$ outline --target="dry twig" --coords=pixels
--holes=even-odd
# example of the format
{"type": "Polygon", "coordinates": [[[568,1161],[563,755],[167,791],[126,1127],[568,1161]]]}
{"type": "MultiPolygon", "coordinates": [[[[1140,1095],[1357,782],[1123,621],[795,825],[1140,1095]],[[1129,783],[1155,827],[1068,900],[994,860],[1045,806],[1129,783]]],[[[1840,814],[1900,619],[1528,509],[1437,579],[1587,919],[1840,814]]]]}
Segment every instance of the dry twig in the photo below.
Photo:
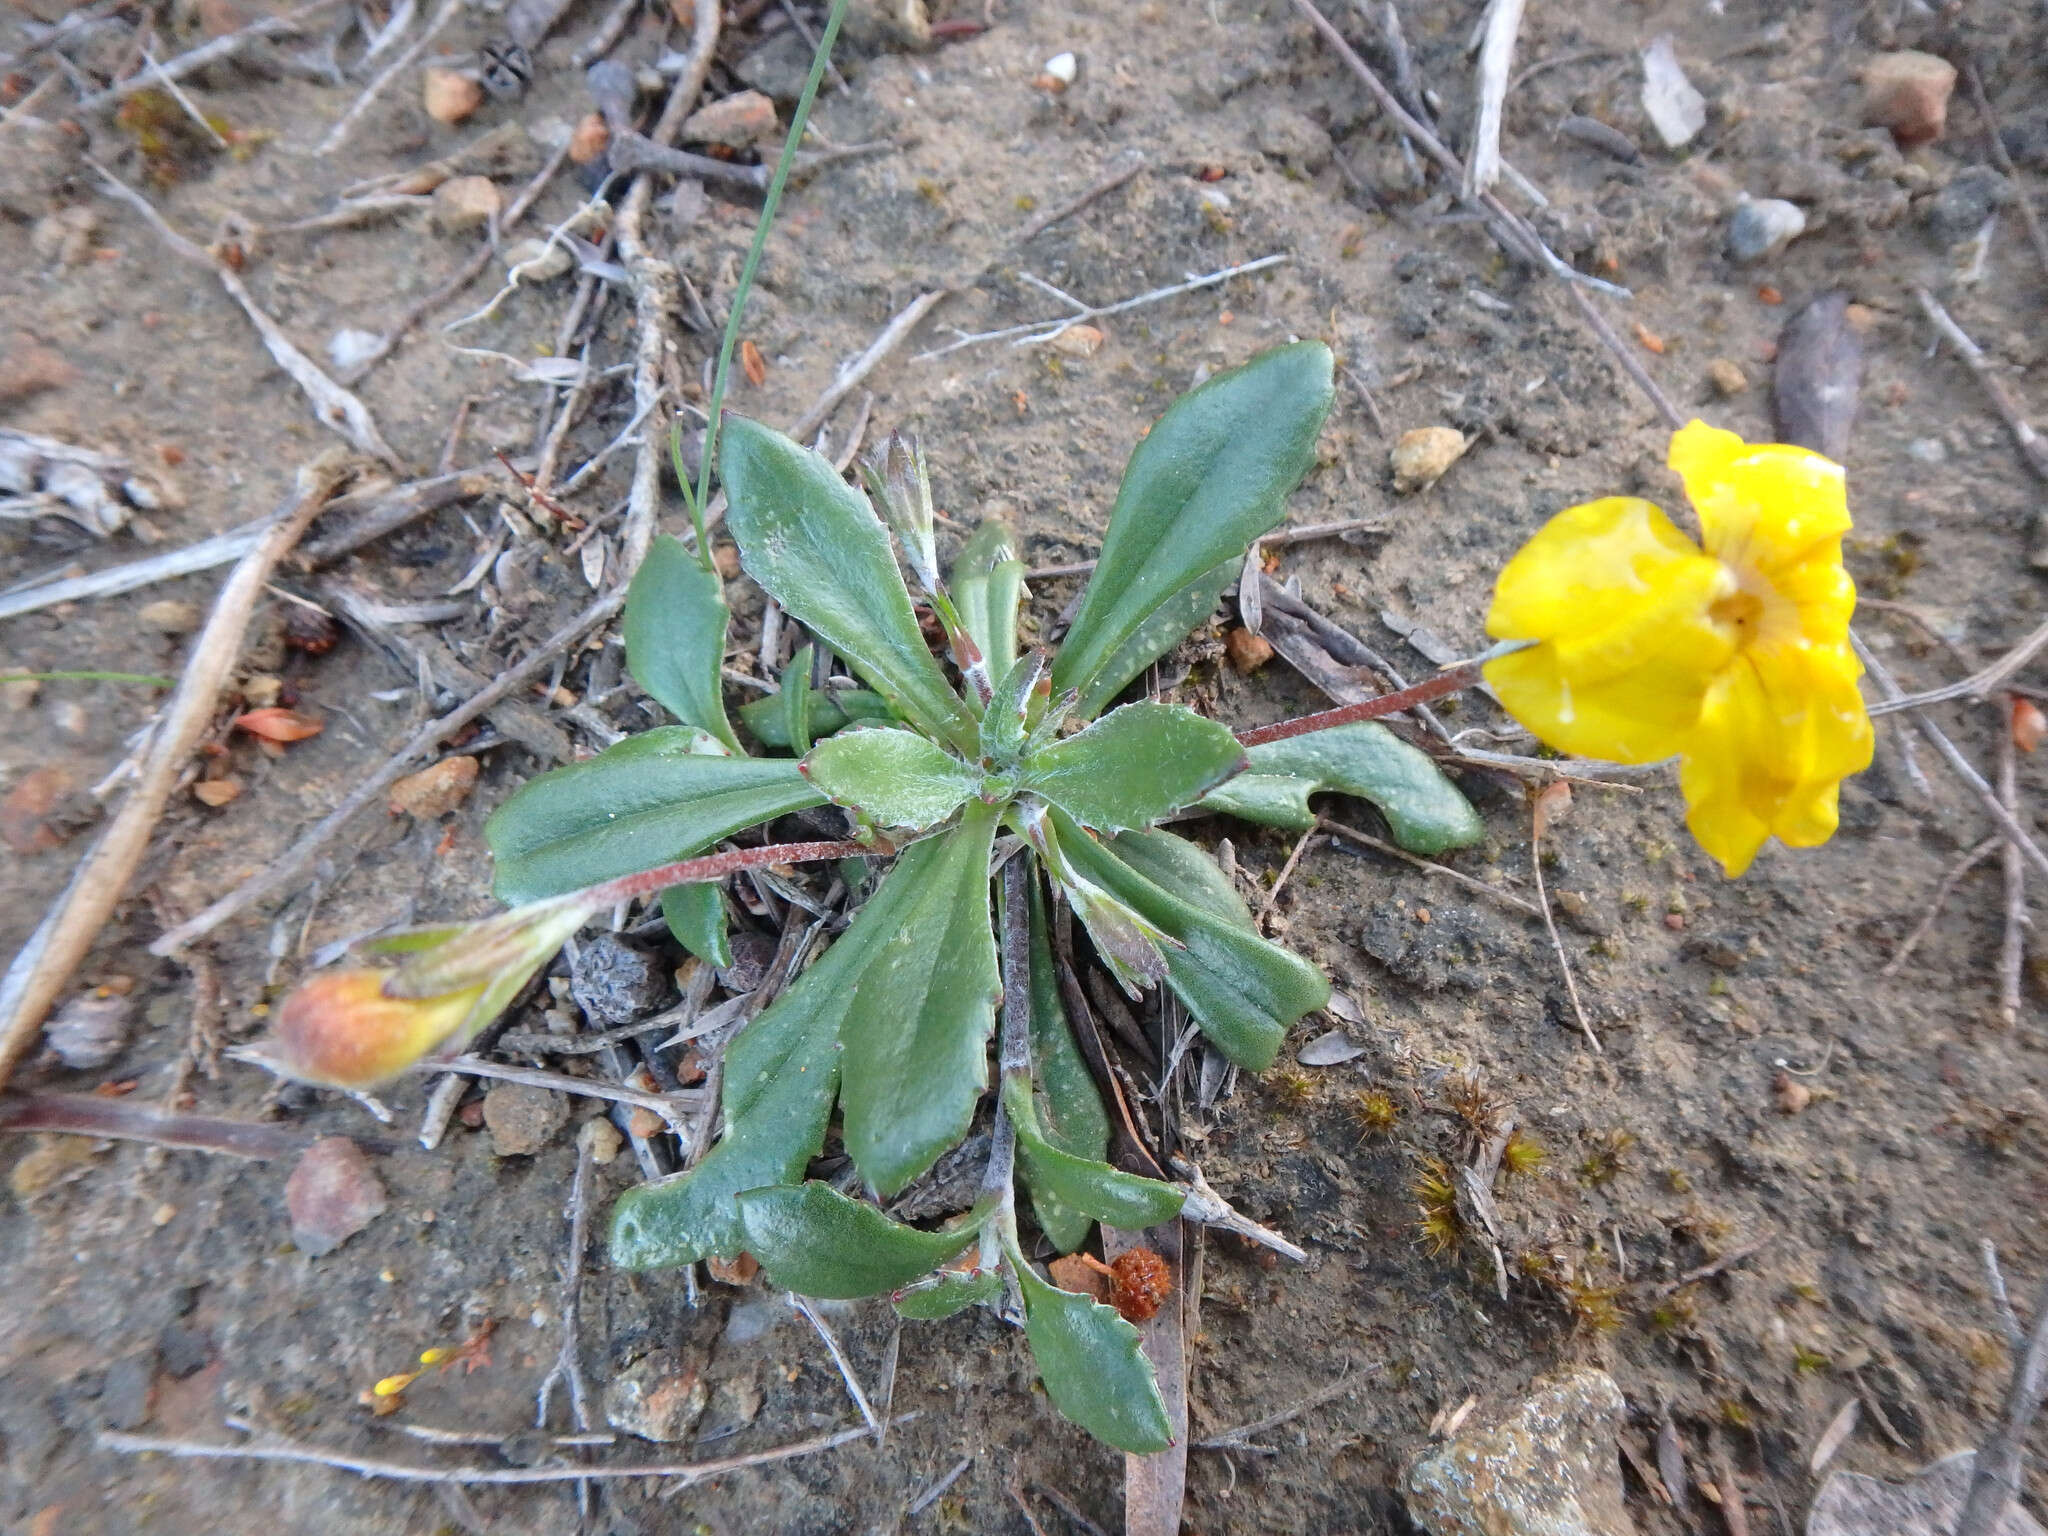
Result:
{"type": "Polygon", "coordinates": [[[0,983],[0,1086],[32,1044],[46,1015],[122,899],[187,760],[211,725],[219,694],[232,669],[248,623],[272,570],[321,510],[346,471],[337,452],[301,470],[293,500],[242,559],[222,587],[147,752],[135,786],[0,983]]]}
{"type": "Polygon", "coordinates": [[[175,1112],[131,1098],[112,1098],[97,1094],[42,1093],[30,1094],[0,1093],[0,1132],[57,1132],[263,1160],[297,1155],[310,1143],[306,1134],[282,1126],[175,1112]]]}
{"type": "MultiPolygon", "coordinates": [[[[2026,930],[2029,926],[2025,867],[2018,846],[2004,840],[2001,850],[2004,926],[1999,965],[1999,1017],[2006,1028],[2016,1027],[2020,1013],[2026,930]]],[[[1997,794],[2006,811],[2017,819],[2019,807],[2017,788],[2017,751],[2013,731],[2010,696],[2001,696],[1997,707],[1999,722],[1997,765],[1997,794]]]]}
{"type": "Polygon", "coordinates": [[[1963,74],[1985,133],[1989,154],[1995,166],[2013,185],[2017,207],[2044,274],[2048,276],[2048,235],[2015,166],[2006,150],[1990,103],[1974,60],[1968,58],[1963,65],[1963,74]]]}
{"type": "Polygon", "coordinates": [[[317,155],[329,155],[339,148],[357,122],[388,85],[415,62],[432,42],[463,10],[462,0],[445,0],[417,39],[366,85],[355,101],[312,151],[317,155]]]}
{"type": "Polygon", "coordinates": [[[1524,0],[1491,0],[1484,21],[1477,75],[1477,106],[1474,131],[1463,185],[1465,198],[1472,199],[1491,190],[1501,173],[1500,133],[1514,47],[1524,8],[1524,0]]]}
{"type": "Polygon", "coordinates": [[[1476,879],[1448,866],[1419,857],[1381,839],[1326,817],[1318,817],[1318,828],[1354,843],[1399,859],[1429,874],[1446,878],[1526,916],[1543,917],[1542,908],[1509,892],[1476,879]]]}
{"type": "Polygon", "coordinates": [[[1588,1018],[1577,988],[1573,969],[1557,928],[1547,894],[1542,863],[1541,842],[1549,815],[1547,798],[1553,794],[1568,796],[1568,790],[1554,784],[1538,792],[1532,801],[1531,861],[1542,918],[1553,949],[1557,957],[1574,1014],[1583,1034],[1596,1054],[1603,1050],[1588,1018]]]}
{"type": "Polygon", "coordinates": [[[1914,295],[1924,313],[1983,386],[1994,407],[2009,428],[2027,465],[2040,478],[2048,481],[2048,444],[2026,419],[1984,350],[1973,341],[1926,288],[1915,288],[1914,295]]]}
{"type": "Polygon", "coordinates": [[[1920,921],[1879,971],[1880,978],[1895,975],[1933,927],[1948,897],[1968,872],[1998,848],[2011,846],[2003,836],[1994,834],[1967,851],[1947,873],[1937,887],[1920,921]]]}
{"type": "Polygon", "coordinates": [[[2048,1392],[2048,1278],[2044,1280],[2035,1301],[2034,1312],[2024,1349],[2017,1351],[1998,1429],[1978,1450],[1968,1496],[1955,1527],[1955,1536],[1987,1536],[1998,1528],[2008,1507],[2018,1496],[2028,1434],[2048,1392]]]}
{"type": "Polygon", "coordinates": [[[206,67],[234,57],[255,40],[297,32],[306,19],[337,4],[340,0],[314,0],[310,3],[281,17],[267,17],[162,62],[153,62],[151,70],[138,71],[106,89],[82,98],[71,111],[78,114],[95,114],[119,103],[128,97],[163,83],[175,82],[206,67]]]}
{"type": "Polygon", "coordinates": [[[789,1304],[809,1321],[824,1343],[847,1389],[849,1396],[870,1431],[879,1438],[883,1431],[883,1426],[859,1381],[836,1335],[811,1300],[792,1292],[788,1294],[789,1304]]]}

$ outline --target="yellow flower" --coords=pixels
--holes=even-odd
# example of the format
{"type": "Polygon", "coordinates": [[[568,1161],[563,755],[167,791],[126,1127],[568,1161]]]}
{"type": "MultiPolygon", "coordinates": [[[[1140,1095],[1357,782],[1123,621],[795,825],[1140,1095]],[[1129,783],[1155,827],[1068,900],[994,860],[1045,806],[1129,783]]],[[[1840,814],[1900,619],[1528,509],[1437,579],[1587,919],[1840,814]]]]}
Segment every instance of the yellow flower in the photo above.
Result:
{"type": "Polygon", "coordinates": [[[1690,829],[1732,877],[1741,874],[1770,835],[1799,848],[1826,842],[1836,827],[1839,782],[1869,765],[1874,736],[1856,683],[1862,672],[1847,639],[1856,591],[1842,565],[1840,541],[1851,526],[1840,465],[1787,444],[1752,445],[1696,420],[1673,435],[1668,456],[1700,518],[1704,548],[1678,530],[1658,507],[1637,498],[1609,498],[1561,511],[1502,570],[1486,625],[1493,638],[1536,643],[1486,664],[1484,675],[1509,712],[1550,746],[1572,754],[1638,763],[1678,754],[1690,829]]]}

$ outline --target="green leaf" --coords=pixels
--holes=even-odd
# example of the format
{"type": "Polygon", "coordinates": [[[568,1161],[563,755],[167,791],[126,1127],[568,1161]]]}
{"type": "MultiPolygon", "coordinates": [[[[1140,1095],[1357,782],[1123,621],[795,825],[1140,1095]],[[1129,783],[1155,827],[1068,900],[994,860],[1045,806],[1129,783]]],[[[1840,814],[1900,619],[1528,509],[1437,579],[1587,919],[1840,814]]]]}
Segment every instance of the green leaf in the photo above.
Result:
{"type": "Polygon", "coordinates": [[[1026,761],[1021,786],[1062,809],[1085,826],[1106,832],[1145,827],[1197,800],[1244,765],[1246,753],[1227,728],[1182,706],[1143,702],[1126,705],[1026,761]]]}
{"type": "Polygon", "coordinates": [[[990,923],[988,864],[999,812],[977,800],[969,803],[957,829],[935,841],[940,851],[925,862],[918,893],[893,934],[862,973],[843,1024],[842,1103],[844,1145],[860,1171],[883,1196],[893,1196],[965,1136],[988,1079],[987,1052],[999,987],[995,942],[990,923]]]}
{"type": "MultiPolygon", "coordinates": [[[[1062,1004],[1047,931],[1042,884],[1034,878],[1030,883],[1030,1043],[1037,1096],[1037,1121],[1046,1140],[1060,1151],[1099,1162],[1110,1144],[1111,1128],[1108,1113],[1076,1041],[1062,1004]]],[[[1086,1240],[1094,1220],[1060,1201],[1057,1195],[1027,1177],[1027,1187],[1034,1215],[1047,1239],[1062,1252],[1070,1252],[1086,1240]]]]}
{"type": "Polygon", "coordinates": [[[1235,555],[1200,575],[1153,611],[1078,695],[1077,718],[1090,719],[1121,692],[1125,686],[1215,613],[1223,589],[1236,579],[1242,565],[1242,555],[1235,555]]]}
{"type": "Polygon", "coordinates": [[[774,1186],[741,1193],[737,1202],[746,1251],[753,1255],[774,1284],[808,1297],[850,1300],[890,1292],[953,1258],[979,1235],[979,1221],[940,1231],[925,1231],[895,1222],[872,1205],[846,1197],[825,1183],[810,1181],[796,1186],[774,1186]]]}
{"type": "MultiPolygon", "coordinates": [[[[832,735],[851,722],[893,722],[886,701],[870,691],[859,689],[828,689],[811,693],[809,702],[810,726],[813,740],[832,735]]],[[[755,699],[741,705],[738,712],[742,723],[758,742],[770,748],[807,751],[811,743],[807,742],[799,750],[788,734],[783,703],[778,694],[755,699]]]]}
{"type": "Polygon", "coordinates": [[[628,670],[639,686],[683,723],[708,731],[736,753],[741,749],[724,710],[720,671],[724,656],[730,615],[717,573],[705,570],[674,536],[656,536],[629,588],[623,619],[628,670]]]}
{"type": "Polygon", "coordinates": [[[1254,1072],[1270,1065],[1289,1026],[1305,1014],[1328,1003],[1330,983],[1314,965],[1259,936],[1245,908],[1211,858],[1184,840],[1158,830],[1126,833],[1111,842],[1098,841],[1054,811],[1061,850],[1080,873],[1112,893],[1185,947],[1164,951],[1168,984],[1230,1060],[1254,1072]]]}
{"type": "Polygon", "coordinates": [[[908,729],[872,728],[846,731],[816,745],[801,763],[801,773],[815,787],[839,805],[857,809],[879,826],[925,829],[946,819],[979,788],[980,774],[932,742],[908,729]]]}
{"type": "Polygon", "coordinates": [[[975,742],[975,724],[925,645],[885,529],[862,494],[847,484],[827,461],[771,429],[742,417],[726,418],[718,462],[729,500],[728,521],[748,573],[792,615],[841,655],[905,719],[967,752],[975,742]]]}
{"type": "Polygon", "coordinates": [[[1023,749],[1027,733],[1027,706],[1044,670],[1045,654],[1035,651],[1017,659],[1006,673],[995,673],[996,681],[983,714],[980,729],[980,754],[983,759],[999,768],[1007,768],[1016,761],[1023,749]]]}
{"type": "Polygon", "coordinates": [[[996,520],[984,521],[962,548],[950,571],[950,592],[960,619],[986,660],[992,676],[1001,677],[1017,651],[1017,612],[1023,596],[1023,563],[1016,559],[1012,531],[996,520]]]}
{"type": "Polygon", "coordinates": [[[1485,835],[1482,821],[1463,794],[1443,773],[1431,757],[1375,722],[1365,721],[1252,747],[1246,771],[1208,794],[1201,807],[1292,830],[1306,830],[1316,824],[1307,799],[1312,792],[1337,791],[1369,800],[1383,811],[1398,845],[1417,854],[1434,854],[1475,843],[1485,835]]]}
{"type": "Polygon", "coordinates": [[[553,895],[686,857],[731,834],[787,813],[823,803],[825,796],[806,782],[794,761],[705,753],[703,732],[679,725],[645,731],[588,760],[556,769],[526,784],[487,820],[484,836],[497,862],[495,893],[509,905],[553,895]]]}
{"type": "Polygon", "coordinates": [[[731,966],[732,960],[728,938],[728,921],[720,882],[707,881],[667,888],[661,895],[663,916],[671,933],[688,952],[716,967],[731,966]]]}
{"type": "Polygon", "coordinates": [[[1000,1302],[1005,1291],[1000,1273],[993,1271],[966,1272],[947,1270],[938,1272],[927,1282],[903,1290],[894,1299],[895,1311],[905,1319],[926,1321],[943,1319],[976,1304],[992,1305],[1000,1302]]]}
{"type": "Polygon", "coordinates": [[[1003,1097],[1015,1129],[1018,1157],[1035,1197],[1041,1187],[1061,1204],[1104,1224],[1128,1230],[1140,1230],[1175,1218],[1185,1204],[1184,1192],[1170,1184],[1120,1171],[1105,1163],[1074,1155],[1051,1144],[1038,1125],[1031,1093],[1020,1077],[1006,1084],[1003,1097]]]}
{"type": "Polygon", "coordinates": [[[1275,348],[1204,383],[1175,402],[1136,448],[1126,469],[1093,577],[1056,662],[1053,687],[1088,689],[1152,614],[1222,562],[1240,559],[1251,541],[1280,523],[1286,499],[1314,461],[1316,439],[1332,400],[1333,358],[1327,346],[1311,340],[1275,348]]]}
{"type": "Polygon", "coordinates": [[[1134,1454],[1154,1453],[1172,1444],[1171,1424],[1150,1363],[1142,1354],[1138,1330],[1115,1311],[1085,1295],[1064,1291],[1049,1284],[1012,1248],[1009,1258],[1017,1273],[1025,1307],[1027,1338],[1049,1397],[1063,1415],[1109,1445],[1134,1454]]]}
{"type": "Polygon", "coordinates": [[[823,1143],[840,1072],[840,1032],[860,977],[918,907],[948,840],[934,838],[907,848],[843,935],[765,1011],[741,1032],[727,1050],[722,1101],[726,1132],[692,1170],[627,1190],[615,1205],[610,1235],[611,1261],[626,1269],[662,1268],[688,1263],[713,1254],[729,1258],[746,1248],[735,1201],[740,1192],[797,1182],[823,1143]]]}
{"type": "Polygon", "coordinates": [[[811,676],[816,647],[805,644],[781,673],[779,697],[782,708],[784,734],[792,744],[792,749],[800,754],[808,751],[816,735],[811,721],[815,694],[811,686],[811,676]]]}

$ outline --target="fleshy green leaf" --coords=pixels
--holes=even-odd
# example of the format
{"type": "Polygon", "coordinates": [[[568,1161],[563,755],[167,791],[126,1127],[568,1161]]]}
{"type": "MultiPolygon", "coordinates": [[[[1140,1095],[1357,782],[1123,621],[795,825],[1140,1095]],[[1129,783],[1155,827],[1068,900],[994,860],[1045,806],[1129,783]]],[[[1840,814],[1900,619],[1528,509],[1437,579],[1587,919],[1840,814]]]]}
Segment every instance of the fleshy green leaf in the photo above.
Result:
{"type": "Polygon", "coordinates": [[[810,1181],[796,1186],[773,1186],[741,1193],[737,1203],[746,1248],[776,1285],[805,1296],[832,1299],[855,1299],[889,1292],[946,1262],[975,1240],[980,1226],[973,1222],[943,1231],[925,1231],[895,1222],[872,1205],[846,1197],[825,1183],[810,1181]]]}
{"type": "Polygon", "coordinates": [[[1032,1097],[1021,1079],[1014,1079],[1005,1087],[1004,1102],[1014,1126],[1019,1160],[1033,1192],[1043,1189],[1062,1205],[1112,1227],[1138,1231],[1178,1216],[1185,1201],[1184,1193],[1173,1185],[1120,1171],[1103,1162],[1080,1157],[1052,1145],[1038,1126],[1032,1097]]]}
{"type": "Polygon", "coordinates": [[[729,498],[728,522],[748,573],[795,617],[842,656],[904,719],[966,751],[974,746],[974,722],[925,645],[885,529],[862,494],[847,484],[827,461],[763,425],[741,417],[727,417],[720,441],[720,470],[729,498]]]}
{"type": "MultiPolygon", "coordinates": [[[[859,689],[829,689],[813,692],[809,701],[810,727],[813,740],[832,735],[852,722],[893,722],[886,701],[870,691],[859,689]]],[[[778,694],[744,702],[738,709],[741,721],[758,742],[770,748],[808,751],[810,742],[798,749],[788,734],[784,706],[778,694]]]]}
{"type": "Polygon", "coordinates": [[[1080,692],[1076,710],[1078,719],[1091,719],[1135,678],[1215,613],[1223,589],[1238,577],[1243,557],[1237,554],[1201,574],[1154,610],[1080,692]]]}
{"type": "Polygon", "coordinates": [[[791,760],[751,758],[701,750],[708,738],[696,728],[676,726],[642,732],[590,759],[551,771],[523,787],[487,820],[484,836],[497,862],[495,892],[502,901],[515,904],[565,892],[690,855],[733,833],[824,801],[791,760]]]}
{"type": "Polygon", "coordinates": [[[1272,529],[1285,515],[1285,500],[1314,461],[1315,442],[1332,400],[1333,355],[1320,341],[1278,347],[1211,379],[1174,402],[1137,447],[1126,469],[1093,577],[1056,662],[1053,687],[1088,689],[1153,613],[1221,563],[1240,558],[1252,539],[1272,529]]]}
{"type": "Polygon", "coordinates": [[[716,967],[730,966],[732,961],[728,938],[728,918],[719,882],[707,881],[667,888],[661,895],[663,916],[671,933],[689,953],[716,967]]]}
{"type": "MultiPolygon", "coordinates": [[[[1109,1146],[1111,1131],[1108,1113],[1074,1036],[1062,1004],[1047,932],[1042,885],[1035,879],[1030,882],[1030,1042],[1037,1097],[1037,1121],[1046,1140],[1060,1151],[1099,1162],[1109,1146]]],[[[1060,1201],[1058,1196],[1027,1177],[1027,1187],[1033,1211],[1046,1238],[1062,1252],[1070,1252],[1086,1240],[1094,1220],[1060,1201]]]]}
{"type": "Polygon", "coordinates": [[[1241,1067],[1258,1072],[1271,1064],[1288,1027],[1303,1015],[1328,1003],[1330,984],[1317,967],[1258,935],[1244,906],[1212,859],[1184,840],[1156,830],[1126,833],[1111,842],[1100,842],[1055,812],[1061,849],[1080,873],[1112,893],[1185,947],[1164,951],[1168,983],[1223,1052],[1241,1067]]]}
{"type": "Polygon", "coordinates": [[[1026,761],[1021,786],[1062,809],[1085,826],[1111,832],[1147,826],[1197,800],[1243,766],[1247,754],[1227,728],[1182,706],[1143,702],[1122,707],[1026,761]]]}
{"type": "Polygon", "coordinates": [[[705,570],[677,539],[664,535],[655,537],[629,588],[623,619],[628,670],[639,686],[683,723],[710,732],[736,753],[741,749],[724,710],[720,671],[724,656],[730,615],[717,573],[705,570]]]}
{"type": "Polygon", "coordinates": [[[950,592],[962,624],[983,654],[992,676],[1000,677],[1017,653],[1017,612],[1023,596],[1023,563],[1016,559],[1012,532],[999,521],[984,521],[962,548],[950,571],[950,592]]]}
{"type": "Polygon", "coordinates": [[[840,1030],[861,976],[917,909],[949,840],[932,839],[907,848],[843,935],[771,1006],[740,1033],[727,1050],[722,1101],[726,1132],[693,1169],[627,1190],[615,1205],[610,1236],[611,1260],[626,1269],[678,1266],[714,1254],[730,1259],[746,1247],[735,1204],[738,1193],[768,1186],[795,1184],[822,1145],[840,1075],[840,1030]]]}
{"type": "Polygon", "coordinates": [[[1316,823],[1307,796],[1319,791],[1337,791],[1365,798],[1383,810],[1397,844],[1413,853],[1432,854],[1470,845],[1484,837],[1484,825],[1466,798],[1429,756],[1377,723],[1366,720],[1251,748],[1247,770],[1206,797],[1201,806],[1270,825],[1304,831],[1316,823]]]}
{"type": "Polygon", "coordinates": [[[921,735],[907,729],[873,728],[847,731],[816,745],[800,765],[805,779],[837,804],[859,810],[878,826],[923,829],[936,825],[957,810],[978,788],[981,774],[921,735]]]}
{"type": "Polygon", "coordinates": [[[812,711],[816,695],[811,686],[811,674],[815,656],[815,646],[804,645],[782,671],[778,697],[782,710],[784,733],[799,754],[807,752],[816,736],[812,721],[812,711]]]}
{"type": "Polygon", "coordinates": [[[918,893],[893,934],[861,974],[839,1035],[844,1047],[841,1089],[844,1145],[862,1174],[885,1196],[893,1196],[965,1136],[988,1078],[986,1052],[999,986],[995,943],[990,923],[988,864],[999,812],[977,800],[969,803],[958,828],[935,841],[940,851],[925,862],[918,893]]]}
{"type": "Polygon", "coordinates": [[[980,728],[980,753],[983,759],[999,768],[1007,768],[1016,761],[1023,749],[1027,734],[1027,705],[1044,669],[1045,653],[1036,651],[1018,659],[1006,673],[997,673],[990,700],[985,707],[980,728]]]}
{"type": "Polygon", "coordinates": [[[1000,1301],[1005,1290],[1001,1275],[994,1271],[961,1272],[948,1270],[937,1272],[928,1282],[903,1290],[894,1299],[895,1310],[905,1319],[925,1321],[943,1319],[976,1304],[993,1304],[1000,1301]]]}
{"type": "Polygon", "coordinates": [[[1139,1331],[1112,1309],[1087,1296],[1059,1289],[1044,1281],[1013,1248],[1009,1257],[1018,1275],[1025,1308],[1027,1338],[1049,1397],[1063,1415],[1112,1447],[1139,1455],[1164,1450],[1172,1441],[1170,1421],[1151,1366],[1141,1351],[1139,1331]]]}

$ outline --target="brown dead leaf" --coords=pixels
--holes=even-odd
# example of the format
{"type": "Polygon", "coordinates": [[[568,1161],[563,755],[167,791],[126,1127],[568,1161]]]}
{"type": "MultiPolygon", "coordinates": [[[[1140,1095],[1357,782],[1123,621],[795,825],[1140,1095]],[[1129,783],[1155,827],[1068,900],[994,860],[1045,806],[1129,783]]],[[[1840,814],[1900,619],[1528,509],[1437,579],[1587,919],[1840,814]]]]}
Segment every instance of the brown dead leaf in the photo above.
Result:
{"type": "Polygon", "coordinates": [[[1068,327],[1057,335],[1050,344],[1057,351],[1067,356],[1081,358],[1090,357],[1100,350],[1105,338],[1103,330],[1089,324],[1077,324],[1068,327]]]}
{"type": "Polygon", "coordinates": [[[46,766],[29,771],[0,802],[0,838],[17,854],[35,854],[57,847],[65,835],[52,826],[47,818],[72,787],[71,777],[59,768],[46,766]]]}
{"type": "Polygon", "coordinates": [[[1225,636],[1226,657],[1233,670],[1243,673],[1256,671],[1270,661],[1274,653],[1271,643],[1246,629],[1240,627],[1231,629],[1225,636]]]}
{"type": "Polygon", "coordinates": [[[207,806],[217,808],[227,805],[242,794],[244,786],[240,779],[231,775],[219,779],[201,780],[193,784],[192,791],[195,797],[207,806]]]}
{"type": "Polygon", "coordinates": [[[757,345],[750,339],[741,341],[740,356],[743,370],[750,384],[757,387],[765,383],[767,371],[766,363],[757,345]]]}
{"type": "Polygon", "coordinates": [[[273,707],[249,711],[236,717],[233,723],[235,727],[264,740],[281,743],[291,743],[317,736],[324,728],[324,722],[292,709],[273,707]]]}
{"type": "Polygon", "coordinates": [[[1553,823],[1563,819],[1569,812],[1572,802],[1571,788],[1568,782],[1560,780],[1546,786],[1535,795],[1533,815],[1535,836],[1541,838],[1553,823]]]}
{"type": "Polygon", "coordinates": [[[1077,1252],[1054,1260],[1047,1267],[1055,1285],[1066,1291],[1088,1295],[1106,1304],[1111,1295],[1111,1278],[1102,1265],[1077,1252]]]}
{"type": "Polygon", "coordinates": [[[2031,700],[2015,697],[2012,702],[2011,715],[2011,728],[2014,744],[2021,752],[2032,753],[2037,749],[2048,730],[2048,718],[2031,700]]]}
{"type": "Polygon", "coordinates": [[[419,819],[434,819],[454,810],[466,800],[478,777],[478,760],[471,756],[459,755],[443,759],[416,773],[400,779],[391,787],[388,804],[393,815],[407,813],[419,819]]]}
{"type": "Polygon", "coordinates": [[[749,1284],[759,1272],[759,1264],[751,1254],[743,1252],[730,1261],[713,1256],[706,1260],[706,1267],[713,1280],[737,1287],[743,1287],[749,1284]]]}

